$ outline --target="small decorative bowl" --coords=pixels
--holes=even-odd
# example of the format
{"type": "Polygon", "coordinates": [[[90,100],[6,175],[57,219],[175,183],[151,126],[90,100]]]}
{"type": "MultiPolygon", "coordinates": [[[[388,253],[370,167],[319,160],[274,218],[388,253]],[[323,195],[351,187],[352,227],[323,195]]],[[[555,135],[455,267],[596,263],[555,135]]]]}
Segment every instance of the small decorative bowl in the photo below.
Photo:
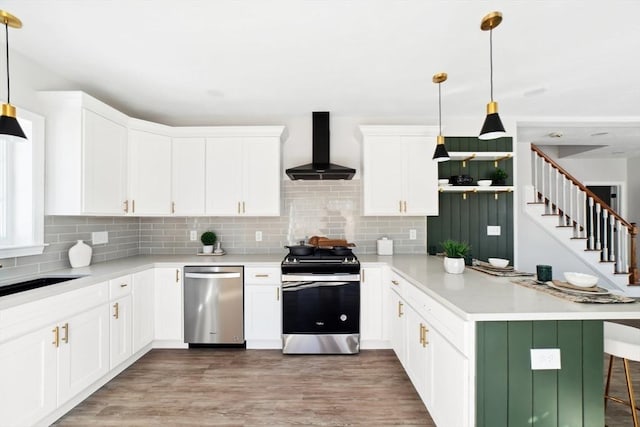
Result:
{"type": "Polygon", "coordinates": [[[491,186],[492,182],[492,180],[478,180],[477,182],[478,186],[486,187],[487,186],[491,186]]]}
{"type": "Polygon", "coordinates": [[[504,268],[508,266],[509,265],[509,261],[508,259],[494,258],[488,258],[489,263],[493,266],[495,267],[504,268]]]}
{"type": "Polygon", "coordinates": [[[592,276],[592,275],[574,272],[563,272],[566,281],[575,286],[582,287],[592,287],[596,285],[598,280],[597,276],[592,276]]]}
{"type": "Polygon", "coordinates": [[[438,179],[438,184],[441,185],[445,185],[449,183],[449,179],[448,178],[446,179],[438,179]]]}

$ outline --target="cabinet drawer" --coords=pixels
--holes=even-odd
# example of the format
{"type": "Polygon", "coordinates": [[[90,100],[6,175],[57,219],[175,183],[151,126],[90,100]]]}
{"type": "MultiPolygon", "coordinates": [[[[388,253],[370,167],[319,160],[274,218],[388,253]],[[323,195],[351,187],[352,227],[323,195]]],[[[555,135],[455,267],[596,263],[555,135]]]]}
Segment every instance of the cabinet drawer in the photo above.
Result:
{"type": "Polygon", "coordinates": [[[399,275],[392,271],[390,274],[389,283],[389,288],[396,292],[400,297],[404,297],[404,290],[407,285],[406,280],[399,276],[399,275]]]}
{"type": "Polygon", "coordinates": [[[130,294],[131,292],[132,284],[131,275],[125,275],[109,281],[109,291],[110,299],[113,300],[130,294]]]}
{"type": "Polygon", "coordinates": [[[246,284],[281,284],[281,267],[245,267],[244,278],[246,284]]]}

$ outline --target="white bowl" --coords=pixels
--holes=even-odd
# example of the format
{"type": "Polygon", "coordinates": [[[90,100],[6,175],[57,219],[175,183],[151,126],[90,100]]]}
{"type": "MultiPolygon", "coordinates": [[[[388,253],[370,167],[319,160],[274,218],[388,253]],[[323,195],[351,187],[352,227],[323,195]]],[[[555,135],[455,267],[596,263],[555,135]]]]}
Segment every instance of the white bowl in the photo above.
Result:
{"type": "Polygon", "coordinates": [[[488,258],[489,263],[493,266],[503,268],[507,267],[509,263],[509,260],[507,259],[493,258],[488,258]]]}
{"type": "Polygon", "coordinates": [[[445,185],[449,183],[449,179],[438,179],[438,184],[443,185],[445,185]]]}
{"type": "Polygon", "coordinates": [[[487,186],[491,186],[492,182],[492,180],[478,180],[477,183],[478,185],[483,187],[487,186]]]}
{"type": "Polygon", "coordinates": [[[574,272],[563,272],[566,281],[575,286],[582,287],[592,287],[596,285],[598,280],[597,276],[592,276],[592,275],[574,272]]]}

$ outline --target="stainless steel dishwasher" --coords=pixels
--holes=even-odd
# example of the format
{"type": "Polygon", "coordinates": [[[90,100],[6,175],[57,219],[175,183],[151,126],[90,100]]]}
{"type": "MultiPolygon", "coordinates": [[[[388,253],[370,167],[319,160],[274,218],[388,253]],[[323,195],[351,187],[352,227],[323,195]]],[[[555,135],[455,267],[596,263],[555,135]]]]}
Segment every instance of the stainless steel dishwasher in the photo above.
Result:
{"type": "Polygon", "coordinates": [[[243,266],[185,266],[184,295],[184,342],[191,344],[244,344],[243,303],[243,266]]]}

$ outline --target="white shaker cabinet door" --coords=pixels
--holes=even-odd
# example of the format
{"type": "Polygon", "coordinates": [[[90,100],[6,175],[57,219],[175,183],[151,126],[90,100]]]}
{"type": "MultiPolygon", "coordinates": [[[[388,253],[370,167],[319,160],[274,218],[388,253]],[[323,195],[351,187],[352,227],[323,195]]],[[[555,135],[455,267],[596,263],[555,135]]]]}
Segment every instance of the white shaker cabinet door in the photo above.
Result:
{"type": "Polygon", "coordinates": [[[403,157],[402,147],[397,142],[397,138],[388,136],[371,137],[364,146],[363,184],[364,188],[364,215],[402,215],[403,201],[402,195],[403,177],[402,163],[403,157]]]}
{"type": "Polygon", "coordinates": [[[383,298],[382,268],[372,267],[367,267],[361,269],[361,305],[360,309],[361,313],[360,330],[361,348],[379,348],[384,347],[384,342],[387,338],[384,334],[385,330],[384,325],[386,302],[383,298]]]}
{"type": "Polygon", "coordinates": [[[245,285],[245,338],[247,342],[247,348],[266,348],[277,349],[282,348],[281,292],[281,288],[280,284],[262,284],[258,285],[245,285]]]}
{"type": "Polygon", "coordinates": [[[124,215],[123,205],[126,199],[127,171],[127,131],[125,127],[101,116],[87,109],[83,109],[83,132],[82,143],[83,163],[82,167],[83,187],[83,212],[89,214],[104,214],[124,215]]]}
{"type": "Polygon", "coordinates": [[[281,168],[280,163],[280,143],[277,138],[269,137],[246,138],[243,144],[243,184],[242,211],[243,215],[260,216],[280,216],[280,209],[281,168]]]}
{"type": "Polygon", "coordinates": [[[86,388],[109,371],[109,310],[107,305],[102,305],[72,317],[60,324],[60,344],[58,350],[58,407],[86,388]]]}
{"type": "Polygon", "coordinates": [[[172,141],[172,213],[175,215],[204,215],[205,211],[205,138],[174,138],[172,141]]]}
{"type": "Polygon", "coordinates": [[[429,370],[432,365],[431,357],[433,343],[430,342],[430,326],[410,306],[405,304],[405,309],[406,317],[405,321],[406,335],[406,362],[405,369],[415,388],[425,404],[427,408],[431,408],[431,387],[430,383],[431,379],[429,370]]]}
{"type": "Polygon", "coordinates": [[[240,215],[242,211],[242,137],[218,137],[216,138],[207,138],[206,145],[206,215],[232,216],[240,215]]]}
{"type": "Polygon", "coordinates": [[[146,215],[166,215],[171,213],[171,138],[163,135],[137,130],[129,130],[129,177],[130,199],[129,212],[137,216],[146,215]]]}
{"type": "Polygon", "coordinates": [[[437,179],[438,170],[437,162],[431,160],[435,147],[436,139],[433,137],[403,137],[403,149],[405,150],[402,169],[405,173],[403,194],[406,201],[405,215],[438,215],[439,209],[439,201],[437,179]]]}
{"type": "Polygon", "coordinates": [[[55,409],[57,397],[56,383],[57,379],[56,362],[57,349],[54,342],[54,335],[55,325],[51,325],[0,345],[0,407],[0,425],[15,426],[22,426],[33,425],[55,409]]]}
{"type": "Polygon", "coordinates": [[[154,335],[154,292],[155,274],[154,269],[149,269],[132,275],[132,281],[133,285],[132,292],[132,303],[133,331],[132,335],[133,341],[133,352],[134,354],[153,341],[154,335]]]}
{"type": "Polygon", "coordinates": [[[387,308],[390,324],[390,330],[389,330],[391,346],[400,362],[406,370],[406,331],[405,327],[406,305],[403,299],[394,291],[390,290],[387,308]]]}
{"type": "Polygon", "coordinates": [[[159,340],[177,342],[183,343],[183,298],[182,275],[181,269],[173,268],[155,268],[154,321],[155,339],[159,340]]]}
{"type": "Polygon", "coordinates": [[[132,355],[132,311],[131,294],[110,302],[110,368],[112,369],[116,367],[127,359],[132,355]]]}

